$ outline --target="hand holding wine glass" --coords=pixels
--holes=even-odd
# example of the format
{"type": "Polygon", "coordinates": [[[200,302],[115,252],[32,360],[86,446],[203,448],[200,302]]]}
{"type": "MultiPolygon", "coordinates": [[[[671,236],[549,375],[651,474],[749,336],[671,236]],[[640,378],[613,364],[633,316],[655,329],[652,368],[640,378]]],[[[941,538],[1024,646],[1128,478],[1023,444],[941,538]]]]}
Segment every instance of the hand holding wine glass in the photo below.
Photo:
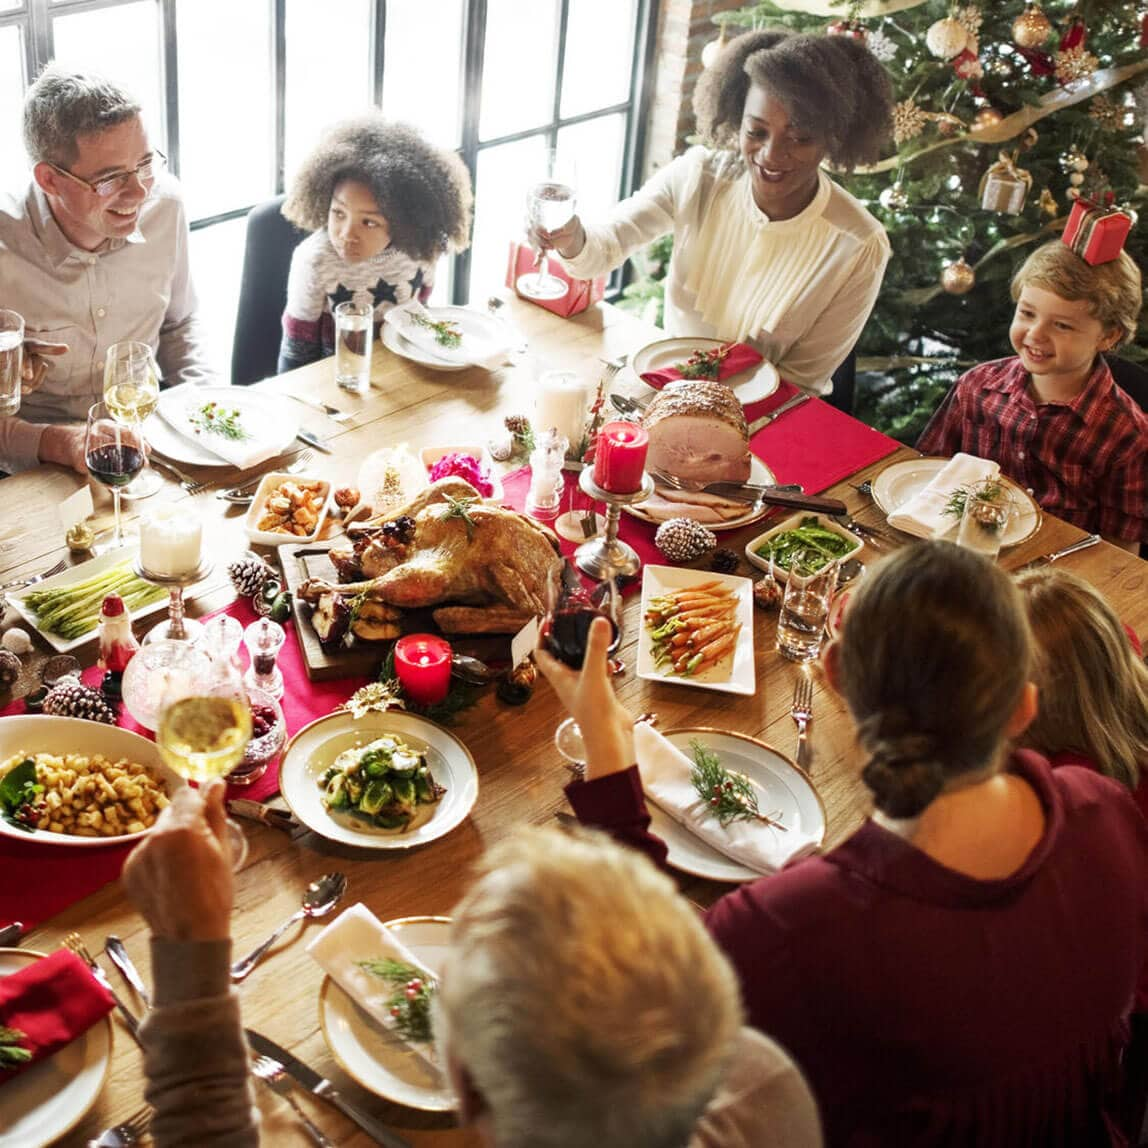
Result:
{"type": "MultiPolygon", "coordinates": [[[[576,199],[574,166],[571,160],[554,149],[548,149],[541,177],[531,186],[527,199],[528,228],[535,240],[546,234],[551,240],[565,228],[575,225],[580,231],[581,225],[575,214],[576,199]]],[[[519,276],[515,286],[521,294],[533,299],[557,299],[566,294],[569,288],[566,282],[550,274],[545,248],[553,244],[539,243],[538,270],[519,276]]],[[[561,250],[568,250],[576,238],[573,234],[560,245],[561,250]]]]}
{"type": "Polygon", "coordinates": [[[113,497],[115,526],[113,548],[123,544],[120,498],[121,491],[142,468],[144,460],[142,434],[138,426],[125,426],[115,419],[105,403],[95,403],[89,410],[85,435],[85,460],[90,474],[98,481],[111,489],[113,497]]]}

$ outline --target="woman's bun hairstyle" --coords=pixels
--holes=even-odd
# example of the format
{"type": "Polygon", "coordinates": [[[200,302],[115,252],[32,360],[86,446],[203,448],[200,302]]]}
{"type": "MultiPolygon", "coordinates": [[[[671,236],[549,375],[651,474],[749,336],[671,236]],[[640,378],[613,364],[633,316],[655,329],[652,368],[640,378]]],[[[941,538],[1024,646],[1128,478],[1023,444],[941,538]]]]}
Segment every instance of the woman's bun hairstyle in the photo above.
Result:
{"type": "Polygon", "coordinates": [[[888,816],[900,819],[917,817],[940,793],[946,781],[945,767],[938,758],[935,739],[927,735],[912,733],[899,728],[896,713],[889,715],[879,715],[865,724],[867,728],[859,734],[870,755],[869,760],[862,772],[862,779],[873,795],[875,806],[888,816]]]}

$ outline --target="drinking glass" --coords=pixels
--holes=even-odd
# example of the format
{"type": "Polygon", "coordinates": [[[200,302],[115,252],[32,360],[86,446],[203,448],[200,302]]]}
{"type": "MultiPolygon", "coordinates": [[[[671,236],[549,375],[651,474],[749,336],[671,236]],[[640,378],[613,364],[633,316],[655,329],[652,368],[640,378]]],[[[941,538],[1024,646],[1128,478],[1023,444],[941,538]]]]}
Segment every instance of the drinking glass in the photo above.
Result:
{"type": "MultiPolygon", "coordinates": [[[[207,652],[207,669],[201,676],[172,676],[161,701],[156,737],[157,748],[164,763],[188,780],[196,783],[227,775],[241,762],[252,733],[252,716],[247,692],[239,670],[231,659],[207,652]]],[[[246,856],[247,842],[239,826],[228,818],[227,833],[233,868],[239,870],[246,856]]]]}
{"type": "Polygon", "coordinates": [[[24,323],[23,317],[14,311],[0,309],[0,416],[12,416],[17,414],[20,408],[21,396],[24,323]]]}
{"type": "Polygon", "coordinates": [[[999,553],[1008,524],[1014,509],[1013,500],[1005,484],[998,479],[991,479],[977,484],[967,491],[957,538],[957,545],[974,551],[994,560],[999,553]]]}
{"type": "Polygon", "coordinates": [[[836,586],[839,562],[831,561],[822,566],[817,566],[824,555],[803,554],[799,552],[793,556],[788,572],[778,621],[776,645],[781,655],[792,661],[805,662],[814,660],[819,656],[829,613],[830,601],[836,586]]]}
{"type": "Polygon", "coordinates": [[[347,301],[337,305],[334,312],[336,332],[336,383],[342,388],[359,395],[367,394],[369,390],[372,341],[373,308],[370,304],[347,301]]]}
{"type": "Polygon", "coordinates": [[[97,481],[110,488],[113,497],[115,529],[111,549],[123,546],[123,537],[120,500],[121,491],[142,468],[144,459],[142,437],[139,426],[126,426],[119,422],[104,403],[100,402],[92,405],[88,413],[85,437],[85,459],[89,472],[97,481]]]}
{"type": "MultiPolygon", "coordinates": [[[[548,149],[540,178],[532,185],[527,198],[527,215],[531,227],[548,231],[556,230],[566,225],[575,216],[576,202],[576,182],[574,162],[554,149],[548,149]]],[[[520,276],[516,282],[517,291],[530,298],[551,300],[563,297],[569,289],[568,284],[550,273],[546,250],[539,250],[536,270],[520,276]]]]}
{"type": "Polygon", "coordinates": [[[159,395],[158,371],[150,345],[136,341],[122,341],[109,346],[105,359],[103,398],[113,417],[124,425],[138,428],[143,452],[143,464],[139,473],[121,492],[123,497],[131,499],[147,498],[162,488],[162,479],[148,464],[146,440],[142,432],[142,423],[155,410],[159,395]]]}

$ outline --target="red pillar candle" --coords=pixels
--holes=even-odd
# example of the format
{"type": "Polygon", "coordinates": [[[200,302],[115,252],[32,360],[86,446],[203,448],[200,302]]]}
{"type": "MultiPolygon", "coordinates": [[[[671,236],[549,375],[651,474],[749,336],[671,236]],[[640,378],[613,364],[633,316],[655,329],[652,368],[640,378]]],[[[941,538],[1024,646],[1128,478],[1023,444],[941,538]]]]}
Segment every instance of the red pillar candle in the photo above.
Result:
{"type": "Polygon", "coordinates": [[[395,644],[395,669],[400,683],[409,700],[417,704],[431,705],[442,701],[448,693],[450,681],[452,652],[450,644],[445,640],[432,634],[414,634],[401,637],[395,644]]]}
{"type": "Polygon", "coordinates": [[[597,438],[594,461],[593,479],[598,486],[613,493],[622,494],[633,493],[641,488],[649,440],[647,431],[636,423],[617,421],[604,425],[597,438]]]}

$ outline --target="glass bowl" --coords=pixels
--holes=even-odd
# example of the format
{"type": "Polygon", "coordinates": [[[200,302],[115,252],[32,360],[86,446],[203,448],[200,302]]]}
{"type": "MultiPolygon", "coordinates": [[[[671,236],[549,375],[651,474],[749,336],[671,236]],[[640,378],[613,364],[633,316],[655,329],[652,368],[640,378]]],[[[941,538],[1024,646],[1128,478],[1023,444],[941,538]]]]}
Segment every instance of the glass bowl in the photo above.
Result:
{"type": "Polygon", "coordinates": [[[284,715],[279,702],[265,691],[249,687],[247,692],[252,714],[253,732],[240,763],[226,778],[229,784],[242,786],[250,784],[262,777],[283,748],[287,739],[287,733],[284,715]]]}

